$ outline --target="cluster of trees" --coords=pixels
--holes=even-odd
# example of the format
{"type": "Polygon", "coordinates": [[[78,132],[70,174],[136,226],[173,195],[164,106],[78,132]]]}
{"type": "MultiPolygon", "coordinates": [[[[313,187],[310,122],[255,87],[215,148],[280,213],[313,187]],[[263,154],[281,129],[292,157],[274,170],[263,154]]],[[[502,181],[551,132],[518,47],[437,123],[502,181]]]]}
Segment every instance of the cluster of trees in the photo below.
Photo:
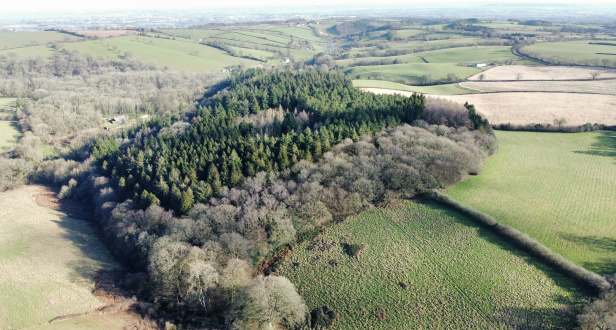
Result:
{"type": "MultiPolygon", "coordinates": [[[[154,204],[143,210],[132,200],[123,200],[113,178],[91,175],[78,178],[88,190],[77,188],[76,194],[94,196],[105,242],[116,256],[139,271],[143,272],[144,288],[151,287],[149,293],[158,298],[161,308],[187,308],[197,313],[211,313],[218,315],[225,309],[228,322],[244,322],[243,312],[251,313],[246,304],[236,301],[249,294],[254,283],[249,279],[250,267],[272,253],[295,243],[297,239],[334,219],[356,214],[376,205],[387,203],[398,196],[409,197],[433,188],[443,188],[460,180],[463,175],[480,172],[481,164],[496,147],[496,140],[492,135],[469,130],[464,126],[456,128],[416,121],[416,127],[406,125],[376,133],[373,137],[366,135],[356,142],[346,139],[324,155],[321,161],[313,164],[305,160],[282,172],[259,172],[253,177],[244,179],[235,187],[221,187],[220,193],[205,203],[198,203],[188,211],[188,216],[178,217],[154,204]]],[[[295,304],[295,311],[302,310],[301,304],[295,304]]]]}
{"type": "Polygon", "coordinates": [[[0,95],[22,98],[23,105],[17,114],[23,131],[29,131],[45,140],[52,135],[59,136],[101,126],[103,117],[120,114],[157,114],[164,116],[178,115],[195,109],[196,100],[202,97],[206,89],[222,79],[223,75],[219,73],[189,73],[171,72],[131,59],[110,59],[79,54],[78,52],[61,51],[54,53],[51,60],[42,58],[16,59],[0,55],[0,95]]]}
{"type": "Polygon", "coordinates": [[[135,142],[120,150],[115,139],[97,139],[93,147],[93,156],[101,162],[104,173],[118,181],[119,194],[138,202],[144,208],[152,204],[159,204],[174,210],[178,214],[186,214],[196,202],[204,203],[220,193],[222,186],[234,187],[245,177],[250,177],[261,171],[281,171],[291,167],[304,159],[310,161],[318,159],[334,145],[347,138],[357,141],[359,137],[389,127],[423,118],[425,97],[416,94],[411,97],[378,95],[360,92],[342,75],[309,71],[302,73],[279,72],[268,74],[258,68],[231,75],[230,90],[208,101],[213,107],[202,108],[194,112],[190,127],[179,123],[171,127],[183,126],[185,130],[162,130],[163,121],[155,120],[127,134],[135,142]],[[269,134],[264,134],[263,129],[237,117],[257,113],[277,105],[289,109],[304,109],[300,112],[286,112],[282,121],[275,117],[269,134]]]}

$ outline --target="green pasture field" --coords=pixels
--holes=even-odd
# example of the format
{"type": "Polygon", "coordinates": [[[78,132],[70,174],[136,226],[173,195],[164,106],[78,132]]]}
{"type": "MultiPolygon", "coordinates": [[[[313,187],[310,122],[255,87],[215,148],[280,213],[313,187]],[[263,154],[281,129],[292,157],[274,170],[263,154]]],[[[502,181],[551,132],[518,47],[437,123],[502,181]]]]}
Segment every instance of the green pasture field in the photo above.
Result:
{"type": "Polygon", "coordinates": [[[471,91],[466,89],[460,88],[458,84],[448,84],[429,86],[411,86],[388,81],[378,80],[353,80],[353,86],[360,88],[380,88],[415,92],[434,95],[451,95],[471,93],[471,91]]]}
{"type": "Polygon", "coordinates": [[[222,34],[229,32],[225,30],[205,29],[207,30],[178,30],[174,29],[172,30],[164,30],[162,31],[171,36],[176,37],[197,41],[199,39],[203,39],[222,34]]]}
{"type": "Polygon", "coordinates": [[[483,173],[469,179],[445,192],[458,200],[491,215],[498,221],[526,233],[573,262],[599,274],[614,274],[616,270],[616,219],[616,132],[600,131],[584,133],[546,133],[497,131],[496,136],[500,143],[499,152],[484,165],[483,173]]]}
{"type": "Polygon", "coordinates": [[[313,42],[321,42],[325,41],[321,38],[316,36],[312,30],[311,29],[296,27],[284,27],[282,28],[278,28],[271,30],[274,31],[279,31],[285,34],[290,35],[313,42]]]}
{"type": "Polygon", "coordinates": [[[559,42],[552,42],[538,43],[528,46],[523,49],[524,53],[531,52],[538,53],[545,57],[551,57],[551,56],[569,59],[576,61],[590,59],[605,59],[616,60],[616,46],[602,45],[589,44],[589,42],[599,42],[601,41],[581,40],[575,40],[577,41],[559,42]],[[606,54],[613,54],[611,55],[604,55],[606,54]]]}
{"type": "Polygon", "coordinates": [[[285,45],[290,42],[290,38],[278,36],[271,35],[271,34],[255,32],[251,31],[243,30],[235,30],[235,33],[247,36],[250,36],[261,40],[266,39],[270,42],[269,43],[273,42],[278,43],[285,44],[285,45]]]}
{"type": "Polygon", "coordinates": [[[21,329],[46,323],[55,317],[94,310],[104,304],[93,295],[94,283],[93,277],[95,272],[102,268],[110,269],[118,266],[104,246],[99,240],[95,224],[89,222],[68,217],[63,213],[40,206],[35,202],[35,196],[41,188],[34,186],[28,186],[0,193],[0,291],[0,329],[21,329]]]}
{"type": "Polygon", "coordinates": [[[8,32],[0,33],[0,49],[4,50],[16,48],[27,47],[38,45],[44,45],[50,42],[70,42],[79,40],[80,38],[70,35],[53,31],[38,31],[36,32],[8,32]]]}
{"type": "Polygon", "coordinates": [[[15,98],[0,98],[0,111],[4,111],[11,107],[16,107],[16,103],[17,99],[15,98]]]}
{"type": "Polygon", "coordinates": [[[424,33],[425,31],[426,30],[416,29],[406,29],[402,30],[396,30],[397,36],[401,38],[407,38],[412,36],[416,36],[418,34],[424,33]]]}
{"type": "Polygon", "coordinates": [[[21,131],[19,127],[15,121],[0,121],[0,153],[4,153],[12,150],[19,140],[21,136],[21,131]]]}
{"type": "Polygon", "coordinates": [[[429,62],[432,63],[466,63],[489,62],[504,63],[513,58],[518,58],[511,51],[511,47],[489,46],[474,46],[472,47],[463,47],[457,48],[436,50],[419,54],[429,62]]]}
{"type": "Polygon", "coordinates": [[[359,79],[364,79],[369,78],[396,81],[401,80],[411,84],[420,84],[424,75],[430,75],[434,80],[446,78],[447,74],[452,73],[462,79],[478,73],[482,71],[481,69],[465,66],[461,66],[451,63],[409,63],[405,64],[385,65],[360,66],[349,68],[343,72],[352,78],[359,79]]]}
{"type": "Polygon", "coordinates": [[[144,37],[127,36],[121,37],[105,39],[101,41],[90,41],[65,45],[67,49],[108,57],[123,56],[125,52],[132,52],[134,58],[137,58],[147,63],[154,63],[157,65],[177,70],[194,71],[219,70],[228,66],[242,64],[248,67],[257,66],[259,62],[247,59],[233,57],[228,55],[223,51],[207,46],[192,42],[144,37]],[[120,53],[118,53],[113,50],[114,45],[120,53]],[[197,55],[189,54],[196,51],[197,55]]]}
{"type": "Polygon", "coordinates": [[[39,46],[34,46],[19,48],[4,50],[0,50],[0,54],[22,58],[36,57],[40,56],[41,57],[49,57],[53,54],[54,50],[48,46],[42,45],[37,45],[39,46]]]}
{"type": "Polygon", "coordinates": [[[302,243],[278,266],[276,273],[285,276],[293,282],[310,309],[327,306],[337,312],[341,317],[333,329],[404,329],[437,328],[445,329],[476,328],[480,329],[555,328],[567,325],[570,321],[559,312],[566,306],[579,300],[581,293],[572,281],[485,229],[480,228],[471,220],[449,209],[430,203],[407,202],[404,206],[394,209],[375,209],[328,228],[312,242],[329,242],[329,248],[320,248],[308,241],[302,243]],[[359,258],[351,257],[344,252],[343,244],[356,244],[365,246],[359,258]]]}
{"type": "Polygon", "coordinates": [[[415,54],[410,54],[406,55],[395,56],[379,57],[359,57],[350,59],[336,60],[336,64],[340,67],[347,67],[356,63],[375,61],[382,61],[380,60],[388,61],[392,61],[398,59],[406,62],[407,63],[425,63],[420,57],[419,55],[415,54]]]}
{"type": "Polygon", "coordinates": [[[280,47],[287,44],[291,39],[284,43],[276,42],[268,39],[260,38],[251,35],[247,35],[243,33],[233,32],[229,32],[222,34],[218,35],[214,38],[208,39],[213,41],[218,40],[225,42],[225,40],[236,41],[248,42],[259,45],[267,45],[276,46],[280,47]]]}

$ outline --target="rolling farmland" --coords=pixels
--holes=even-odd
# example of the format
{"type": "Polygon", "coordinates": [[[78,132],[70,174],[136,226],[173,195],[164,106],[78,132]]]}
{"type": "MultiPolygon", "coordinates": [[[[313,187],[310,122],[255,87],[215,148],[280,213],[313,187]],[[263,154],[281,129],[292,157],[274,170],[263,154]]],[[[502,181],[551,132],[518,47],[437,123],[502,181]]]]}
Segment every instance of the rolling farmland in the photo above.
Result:
{"type": "Polygon", "coordinates": [[[607,45],[591,44],[592,40],[574,40],[576,41],[556,42],[549,42],[539,43],[523,48],[524,53],[539,57],[547,60],[553,63],[568,62],[582,62],[586,61],[597,60],[597,66],[603,58],[611,61],[616,60],[616,45],[607,45]]]}
{"type": "Polygon", "coordinates": [[[486,163],[482,174],[471,178],[445,192],[456,199],[493,216],[497,221],[523,231],[573,262],[599,274],[612,274],[616,272],[616,258],[613,247],[616,241],[616,224],[613,217],[616,212],[616,167],[614,159],[616,152],[616,133],[604,131],[571,134],[559,133],[504,132],[497,130],[496,135],[500,142],[499,153],[486,163]]]}
{"type": "Polygon", "coordinates": [[[310,309],[327,306],[339,313],[340,319],[334,328],[473,328],[515,328],[520,326],[542,328],[567,324],[568,320],[559,312],[565,304],[574,302],[580,295],[571,281],[489,232],[479,228],[470,220],[454,212],[436,205],[410,202],[398,209],[375,209],[329,228],[313,242],[303,242],[278,266],[277,273],[287,277],[294,283],[310,309]],[[344,251],[343,244],[362,244],[364,248],[358,259],[349,257],[344,251]]]}
{"type": "Polygon", "coordinates": [[[5,50],[46,44],[52,42],[74,42],[82,39],[68,34],[52,31],[39,31],[35,32],[24,32],[0,33],[0,49],[5,50]]]}

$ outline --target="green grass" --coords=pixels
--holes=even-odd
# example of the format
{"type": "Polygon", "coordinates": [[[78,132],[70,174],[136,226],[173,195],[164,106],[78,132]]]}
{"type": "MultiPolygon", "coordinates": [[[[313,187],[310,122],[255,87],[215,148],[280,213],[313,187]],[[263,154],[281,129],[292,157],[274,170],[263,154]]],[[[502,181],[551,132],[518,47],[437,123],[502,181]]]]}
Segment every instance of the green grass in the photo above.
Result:
{"type": "Polygon", "coordinates": [[[377,79],[381,79],[393,81],[404,81],[411,84],[420,84],[424,75],[429,75],[435,80],[446,78],[449,73],[453,73],[459,78],[465,78],[481,72],[481,69],[466,66],[462,66],[451,63],[409,63],[405,64],[387,65],[359,66],[350,68],[344,71],[344,73],[355,79],[364,79],[368,78],[377,79]]]}
{"type": "Polygon", "coordinates": [[[12,150],[17,142],[18,142],[21,136],[21,131],[15,121],[0,121],[0,153],[4,153],[12,150]]]}
{"type": "Polygon", "coordinates": [[[0,96],[0,113],[5,112],[11,108],[13,108],[17,106],[17,98],[1,98],[0,96]]]}
{"type": "Polygon", "coordinates": [[[0,329],[20,329],[45,323],[58,316],[90,311],[104,304],[91,294],[94,287],[93,275],[98,269],[119,267],[98,239],[96,225],[87,221],[71,218],[62,213],[35,204],[35,196],[39,188],[29,186],[5,192],[0,194],[0,209],[2,213],[0,220],[0,295],[0,329]]]}
{"type": "Polygon", "coordinates": [[[404,207],[396,209],[375,209],[326,229],[316,240],[329,240],[335,243],[330,251],[309,250],[310,242],[301,243],[278,267],[277,273],[287,277],[294,283],[310,309],[326,305],[338,312],[341,318],[334,328],[352,328],[399,329],[436,328],[449,329],[464,328],[495,329],[529,327],[534,328],[551,328],[566,325],[568,321],[560,316],[558,310],[566,304],[578,300],[581,293],[571,281],[488,231],[477,227],[472,221],[451,210],[436,205],[408,202],[404,207]],[[362,244],[366,246],[358,260],[351,258],[343,252],[342,243],[351,244],[362,244]],[[401,281],[408,286],[408,291],[402,288],[401,281]]]}
{"type": "Polygon", "coordinates": [[[193,42],[144,37],[128,36],[124,37],[111,38],[100,41],[90,41],[71,44],[67,44],[66,48],[72,50],[78,50],[83,53],[102,56],[111,57],[123,56],[125,52],[132,52],[134,58],[137,58],[147,63],[153,63],[160,66],[165,66],[177,70],[194,71],[219,70],[228,66],[242,64],[249,67],[257,65],[259,62],[246,59],[233,57],[220,50],[193,42]],[[197,51],[197,56],[190,54],[197,51]],[[119,55],[113,48],[115,45],[119,55]]]}
{"type": "Polygon", "coordinates": [[[78,40],[79,38],[63,33],[51,31],[39,31],[37,32],[16,32],[8,33],[10,32],[0,33],[0,50],[2,50],[40,45],[44,45],[50,42],[69,42],[78,40]]]}
{"type": "Polygon", "coordinates": [[[283,28],[279,28],[272,30],[275,31],[279,31],[284,33],[285,34],[290,35],[313,42],[321,42],[325,41],[322,38],[318,37],[314,34],[313,30],[307,28],[293,27],[285,27],[283,28]]]}
{"type": "Polygon", "coordinates": [[[466,63],[489,62],[504,63],[513,58],[517,57],[511,53],[511,47],[489,46],[479,46],[477,47],[465,47],[432,51],[419,54],[421,56],[431,63],[466,63]]]}
{"type": "Polygon", "coordinates": [[[163,30],[163,32],[175,37],[193,40],[193,41],[197,41],[199,39],[209,38],[209,37],[227,33],[227,31],[223,30],[208,29],[206,30],[177,30],[163,30]]]}
{"type": "Polygon", "coordinates": [[[353,80],[353,85],[356,87],[379,88],[396,90],[417,92],[422,93],[436,95],[453,95],[470,93],[471,91],[466,89],[460,88],[458,84],[447,84],[431,86],[411,86],[388,81],[376,80],[353,80]]]}
{"type": "Polygon", "coordinates": [[[559,133],[503,132],[497,131],[496,135],[500,142],[500,152],[486,163],[482,174],[472,178],[445,192],[458,200],[491,215],[498,221],[524,232],[575,263],[599,274],[614,274],[616,270],[616,224],[615,220],[616,207],[616,133],[603,131],[571,134],[559,133]]]}
{"type": "Polygon", "coordinates": [[[50,57],[54,53],[53,49],[47,46],[43,45],[39,45],[37,46],[33,46],[29,47],[19,48],[4,50],[0,51],[0,54],[22,58],[37,57],[39,56],[44,57],[50,57]]]}
{"type": "Polygon", "coordinates": [[[598,42],[600,41],[582,40],[577,41],[561,42],[552,42],[538,43],[524,48],[523,51],[526,53],[531,52],[538,53],[545,58],[556,57],[572,61],[580,61],[594,59],[605,59],[616,60],[616,46],[597,45],[589,44],[589,42],[598,42]],[[613,54],[611,55],[598,54],[602,53],[613,54]]]}

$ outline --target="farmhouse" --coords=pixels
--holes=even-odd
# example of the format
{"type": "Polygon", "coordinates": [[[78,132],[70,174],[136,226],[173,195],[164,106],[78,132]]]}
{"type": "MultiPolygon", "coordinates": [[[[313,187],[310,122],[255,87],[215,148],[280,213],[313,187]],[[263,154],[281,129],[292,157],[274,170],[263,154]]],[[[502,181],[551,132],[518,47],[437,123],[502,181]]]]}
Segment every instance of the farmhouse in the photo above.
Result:
{"type": "Polygon", "coordinates": [[[112,124],[118,124],[124,122],[124,121],[129,119],[130,118],[126,115],[121,115],[123,116],[118,116],[113,118],[110,122],[112,124]]]}
{"type": "Polygon", "coordinates": [[[485,67],[486,65],[486,63],[476,63],[472,64],[473,67],[482,68],[480,67],[485,67]]]}

